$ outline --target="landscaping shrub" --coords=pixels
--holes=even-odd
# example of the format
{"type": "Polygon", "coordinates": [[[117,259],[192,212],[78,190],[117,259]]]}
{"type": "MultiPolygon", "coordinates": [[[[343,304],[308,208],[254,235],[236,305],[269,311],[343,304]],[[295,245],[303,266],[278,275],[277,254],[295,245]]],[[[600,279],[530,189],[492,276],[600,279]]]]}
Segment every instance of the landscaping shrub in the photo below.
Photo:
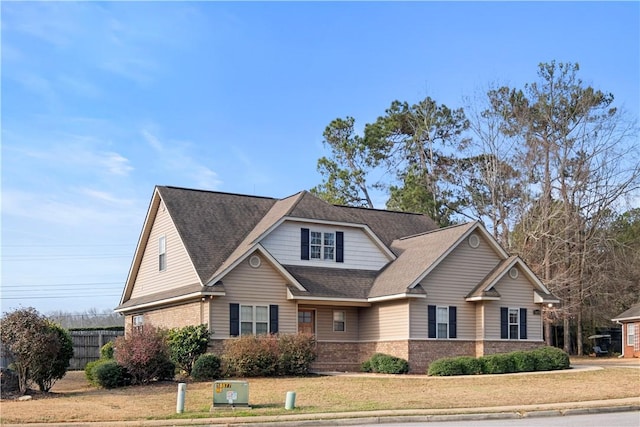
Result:
{"type": "Polygon", "coordinates": [[[129,381],[129,376],[127,373],[125,368],[120,365],[113,359],[102,359],[92,368],[92,376],[95,384],[107,389],[119,387],[126,385],[129,381]]]}
{"type": "Polygon", "coordinates": [[[70,361],[73,356],[73,343],[70,335],[68,331],[55,323],[48,321],[48,329],[52,339],[51,344],[39,356],[35,358],[35,362],[31,368],[30,377],[38,386],[41,392],[49,392],[56,381],[64,377],[70,364],[70,361]]]}
{"type": "Polygon", "coordinates": [[[298,334],[285,334],[281,335],[245,335],[233,340],[226,340],[223,355],[224,372],[225,376],[245,376],[249,377],[287,375],[304,375],[308,374],[311,364],[316,359],[315,339],[312,335],[298,334]]]}
{"type": "Polygon", "coordinates": [[[428,375],[437,376],[444,376],[463,375],[463,371],[461,365],[456,357],[449,358],[442,358],[435,361],[430,364],[428,368],[428,375]]]}
{"type": "Polygon", "coordinates": [[[278,336],[278,348],[279,354],[278,367],[280,375],[308,375],[311,364],[317,357],[315,337],[311,334],[284,334],[278,336]]]}
{"type": "Polygon", "coordinates": [[[211,353],[202,354],[195,362],[191,374],[192,379],[196,381],[204,381],[213,380],[221,377],[222,372],[221,367],[221,361],[219,357],[211,353]]]}
{"type": "Polygon", "coordinates": [[[545,346],[533,350],[532,353],[535,359],[536,370],[541,371],[567,369],[570,367],[570,362],[568,354],[561,349],[555,347],[545,346]]]}
{"type": "Polygon", "coordinates": [[[394,374],[403,374],[409,372],[409,365],[407,361],[401,358],[381,353],[376,353],[360,367],[366,370],[368,372],[394,374]]]}
{"type": "Polygon", "coordinates": [[[261,376],[275,376],[278,372],[278,360],[279,358],[277,337],[270,335],[245,335],[235,339],[225,341],[223,359],[226,366],[226,374],[230,376],[256,377],[261,376]]]}
{"type": "Polygon", "coordinates": [[[429,365],[428,374],[436,376],[482,374],[495,374],[566,369],[570,366],[569,357],[563,350],[553,347],[543,347],[528,351],[518,351],[488,355],[477,359],[467,356],[438,359],[429,365]]]}
{"type": "Polygon", "coordinates": [[[125,368],[131,377],[132,384],[145,384],[154,380],[173,379],[175,369],[175,365],[170,361],[168,346],[166,342],[164,332],[150,325],[145,325],[143,329],[139,330],[135,330],[129,335],[116,338],[114,344],[115,350],[114,355],[118,364],[125,368]]]}
{"type": "Polygon", "coordinates": [[[64,376],[69,365],[70,360],[73,355],[71,340],[66,330],[51,322],[44,316],[40,315],[35,309],[30,307],[7,313],[0,319],[0,340],[8,353],[12,355],[13,359],[12,367],[18,378],[20,394],[26,393],[30,381],[35,381],[42,391],[48,392],[56,380],[64,376]]]}
{"type": "Polygon", "coordinates": [[[95,369],[100,365],[113,360],[114,359],[105,359],[101,358],[101,359],[90,362],[87,363],[84,369],[85,377],[89,383],[95,386],[100,386],[96,379],[95,374],[95,369]]]}
{"type": "Polygon", "coordinates": [[[100,352],[100,358],[103,359],[113,359],[114,357],[114,343],[113,341],[109,341],[101,347],[100,352]]]}
{"type": "Polygon", "coordinates": [[[428,375],[439,376],[466,375],[474,375],[482,373],[482,364],[479,359],[469,356],[463,356],[461,357],[444,358],[435,361],[429,365],[428,371],[428,375]]]}
{"type": "Polygon", "coordinates": [[[514,368],[514,372],[531,372],[536,370],[536,359],[532,351],[516,351],[514,352],[508,353],[513,360],[514,368]]]}
{"type": "Polygon", "coordinates": [[[485,356],[480,358],[483,368],[483,373],[488,374],[494,374],[511,373],[515,372],[515,364],[513,359],[511,355],[507,353],[501,353],[485,356]]]}
{"type": "Polygon", "coordinates": [[[170,357],[177,367],[190,375],[194,364],[198,357],[206,352],[209,341],[209,332],[206,324],[196,326],[191,325],[181,328],[171,329],[168,333],[167,339],[170,357]]]}

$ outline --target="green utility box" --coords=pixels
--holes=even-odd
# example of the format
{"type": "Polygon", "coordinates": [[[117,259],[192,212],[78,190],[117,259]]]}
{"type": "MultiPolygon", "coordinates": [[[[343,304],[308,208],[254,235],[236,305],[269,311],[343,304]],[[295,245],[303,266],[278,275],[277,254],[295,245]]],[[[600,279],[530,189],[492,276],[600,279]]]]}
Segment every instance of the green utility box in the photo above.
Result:
{"type": "Polygon", "coordinates": [[[223,380],[213,382],[213,409],[233,408],[238,407],[249,408],[249,394],[248,383],[245,381],[221,381],[223,380]]]}

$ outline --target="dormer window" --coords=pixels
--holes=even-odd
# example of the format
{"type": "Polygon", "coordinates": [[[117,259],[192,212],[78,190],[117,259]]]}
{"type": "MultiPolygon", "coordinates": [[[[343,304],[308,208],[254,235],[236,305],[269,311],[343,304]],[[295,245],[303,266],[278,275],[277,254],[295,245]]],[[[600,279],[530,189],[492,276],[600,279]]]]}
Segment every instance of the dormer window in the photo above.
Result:
{"type": "Polygon", "coordinates": [[[310,259],[316,259],[333,260],[335,251],[335,233],[326,233],[314,231],[310,231],[310,259]]]}
{"type": "Polygon", "coordinates": [[[305,228],[301,228],[301,260],[322,260],[340,262],[344,262],[344,233],[339,231],[333,232],[327,232],[312,230],[305,228]]]}

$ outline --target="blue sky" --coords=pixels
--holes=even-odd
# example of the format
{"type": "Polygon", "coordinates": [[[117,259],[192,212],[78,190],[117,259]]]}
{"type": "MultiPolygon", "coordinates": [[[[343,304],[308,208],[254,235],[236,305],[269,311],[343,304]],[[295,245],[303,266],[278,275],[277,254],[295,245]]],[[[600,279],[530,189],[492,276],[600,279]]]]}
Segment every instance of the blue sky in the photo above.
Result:
{"type": "Polygon", "coordinates": [[[328,154],[322,143],[322,131],[332,119],[351,115],[360,126],[377,119],[393,100],[416,102],[428,96],[450,107],[461,107],[463,96],[473,96],[494,82],[519,87],[535,80],[539,62],[578,62],[582,81],[615,95],[616,103],[638,118],[640,107],[640,3],[636,2],[334,2],[1,2],[1,10],[2,312],[30,305],[45,314],[54,310],[78,312],[93,308],[110,310],[118,304],[154,186],[171,185],[282,198],[322,182],[316,168],[317,159],[328,154]]]}

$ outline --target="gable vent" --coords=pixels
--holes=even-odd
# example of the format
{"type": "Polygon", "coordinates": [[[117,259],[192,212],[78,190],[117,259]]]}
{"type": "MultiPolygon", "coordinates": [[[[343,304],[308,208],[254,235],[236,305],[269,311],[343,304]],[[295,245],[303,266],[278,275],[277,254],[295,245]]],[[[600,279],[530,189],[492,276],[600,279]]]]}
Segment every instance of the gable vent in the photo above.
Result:
{"type": "Polygon", "coordinates": [[[249,258],[249,265],[254,268],[256,268],[260,267],[261,263],[261,260],[259,256],[255,255],[254,255],[249,258]]]}
{"type": "Polygon", "coordinates": [[[480,243],[480,239],[479,238],[476,234],[472,234],[468,239],[469,246],[472,248],[478,248],[480,243]]]}
{"type": "Polygon", "coordinates": [[[509,276],[513,279],[517,279],[519,274],[518,269],[514,267],[509,270],[509,276]]]}

